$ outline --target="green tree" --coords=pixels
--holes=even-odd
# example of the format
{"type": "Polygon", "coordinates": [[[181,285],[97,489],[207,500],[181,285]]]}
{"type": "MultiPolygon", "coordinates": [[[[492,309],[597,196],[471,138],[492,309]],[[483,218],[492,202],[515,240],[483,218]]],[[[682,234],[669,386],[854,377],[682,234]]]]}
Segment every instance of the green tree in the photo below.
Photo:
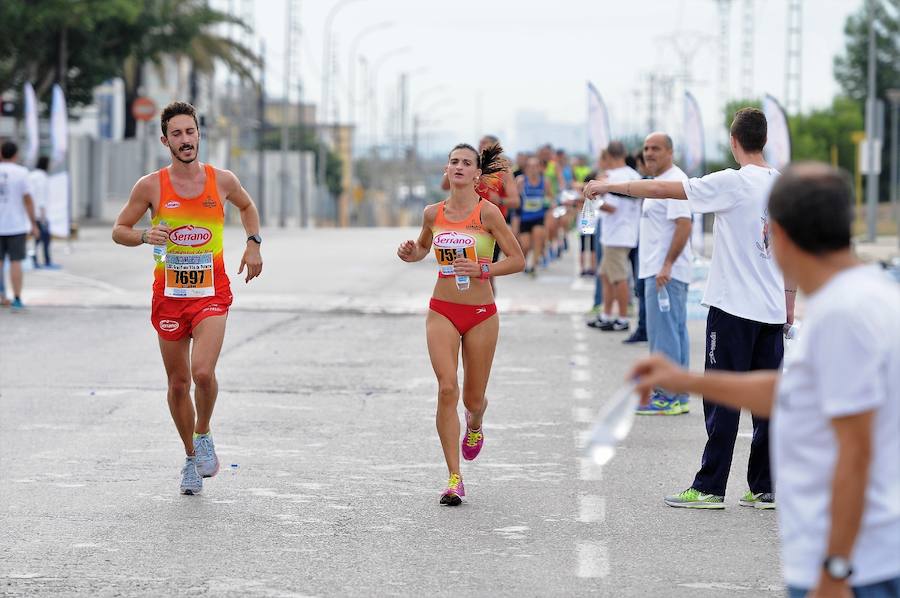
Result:
{"type": "MultiPolygon", "coordinates": [[[[253,68],[259,64],[259,58],[248,48],[213,31],[216,25],[231,24],[246,28],[243,22],[229,14],[210,8],[204,0],[143,0],[139,17],[131,26],[132,31],[127,34],[138,41],[123,62],[122,75],[125,82],[126,107],[130,106],[141,91],[143,66],[148,63],[155,65],[160,73],[164,72],[164,61],[167,56],[186,57],[191,63],[190,89],[186,91],[186,100],[193,102],[196,96],[196,73],[212,74],[216,61],[220,61],[244,79],[253,80],[253,68]]],[[[126,109],[125,137],[134,136],[135,123],[130,110],[126,109]]]]}
{"type": "Polygon", "coordinates": [[[792,157],[793,161],[812,160],[828,163],[832,161],[832,147],[837,148],[838,165],[849,172],[855,172],[856,147],[851,138],[851,132],[863,130],[863,114],[859,103],[847,97],[836,97],[829,108],[812,111],[808,114],[793,116],[788,120],[792,139],[792,157]]]}
{"type": "MultiPolygon", "coordinates": [[[[834,58],[834,76],[846,96],[859,103],[860,111],[864,111],[864,103],[868,94],[868,6],[871,1],[874,8],[874,16],[876,44],[876,98],[885,99],[885,90],[900,88],[900,26],[900,0],[870,0],[867,0],[861,9],[848,17],[844,27],[846,43],[845,51],[834,58]]],[[[880,200],[887,201],[890,186],[889,175],[890,171],[889,136],[882,145],[882,172],[879,180],[880,200]]],[[[888,123],[885,123],[885,131],[889,130],[888,123]]]]}
{"type": "Polygon", "coordinates": [[[1,0],[0,5],[0,91],[13,90],[18,94],[26,81],[32,81],[38,98],[47,99],[52,83],[61,82],[71,106],[92,102],[94,86],[120,73],[122,63],[131,50],[134,40],[123,32],[137,20],[140,13],[140,5],[132,0],[1,0]]]}
{"type": "MultiPolygon", "coordinates": [[[[249,49],[214,32],[215,25],[228,24],[245,27],[239,19],[211,8],[201,0],[0,0],[0,91],[13,90],[18,94],[27,80],[33,82],[38,98],[45,100],[52,84],[57,81],[63,86],[70,107],[92,102],[94,86],[119,75],[126,81],[126,106],[130,106],[141,87],[142,64],[151,63],[162,69],[165,56],[187,57],[192,63],[192,73],[211,73],[218,60],[243,78],[253,80],[252,72],[259,62],[258,57],[249,49]]],[[[133,135],[134,127],[131,111],[126,109],[126,135],[133,135]]],[[[186,89],[189,100],[197,94],[186,89]]]]}
{"type": "MultiPolygon", "coordinates": [[[[867,97],[868,81],[868,5],[870,0],[866,1],[858,11],[847,18],[844,29],[846,44],[844,52],[834,58],[834,76],[846,96],[863,103],[867,97]]],[[[876,96],[883,98],[885,90],[893,88],[900,88],[900,21],[900,0],[871,0],[875,14],[876,50],[876,96]]]]}

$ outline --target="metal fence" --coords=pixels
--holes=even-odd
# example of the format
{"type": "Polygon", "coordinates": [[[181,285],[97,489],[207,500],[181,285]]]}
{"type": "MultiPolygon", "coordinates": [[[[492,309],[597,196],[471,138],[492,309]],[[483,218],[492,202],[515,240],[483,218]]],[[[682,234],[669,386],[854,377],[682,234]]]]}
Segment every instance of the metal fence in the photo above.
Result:
{"type": "MultiPolygon", "coordinates": [[[[69,143],[68,165],[71,179],[71,215],[74,223],[93,222],[112,222],[126,202],[133,186],[140,177],[169,163],[169,157],[138,138],[120,141],[102,140],[87,136],[71,136],[69,143]]],[[[336,221],[336,204],[330,196],[320,197],[314,184],[314,155],[310,152],[287,152],[286,157],[277,151],[264,151],[261,165],[258,152],[249,151],[228,160],[219,147],[213,144],[201,158],[221,167],[231,167],[258,206],[265,226],[299,226],[301,222],[301,208],[305,206],[308,226],[331,225],[336,221]],[[260,166],[265,176],[260,176],[260,166]]],[[[228,222],[239,222],[237,210],[228,210],[226,216],[228,222]]]]}

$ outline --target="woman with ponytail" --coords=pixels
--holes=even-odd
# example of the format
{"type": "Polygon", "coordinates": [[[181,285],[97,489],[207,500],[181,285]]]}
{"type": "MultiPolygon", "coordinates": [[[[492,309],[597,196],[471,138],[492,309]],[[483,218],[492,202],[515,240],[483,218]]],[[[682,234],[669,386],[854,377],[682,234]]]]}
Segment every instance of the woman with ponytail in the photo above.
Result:
{"type": "Polygon", "coordinates": [[[524,269],[524,258],[517,242],[497,206],[479,196],[475,187],[501,184],[509,163],[501,157],[502,148],[496,144],[479,151],[467,144],[458,144],[450,153],[445,172],[450,185],[450,195],[445,201],[425,207],[422,229],[418,239],[405,241],[398,247],[398,256],[405,262],[422,261],[433,248],[440,268],[426,320],[427,346],[438,384],[436,424],[449,474],[447,486],[441,495],[440,505],[457,506],[465,494],[460,467],[460,450],[465,461],[477,458],[484,442],[482,420],[487,407],[485,393],[499,332],[499,322],[489,281],[491,277],[513,274],[524,269]],[[461,441],[461,427],[457,410],[460,394],[457,371],[462,348],[463,374],[462,398],[465,408],[466,429],[461,441]],[[495,243],[499,243],[505,258],[492,264],[495,243]]]}

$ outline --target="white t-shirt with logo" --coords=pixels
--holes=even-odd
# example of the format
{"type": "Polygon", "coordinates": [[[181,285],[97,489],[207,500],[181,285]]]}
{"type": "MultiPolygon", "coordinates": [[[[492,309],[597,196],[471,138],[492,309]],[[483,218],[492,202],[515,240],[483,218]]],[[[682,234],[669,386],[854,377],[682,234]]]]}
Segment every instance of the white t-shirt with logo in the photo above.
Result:
{"type": "Polygon", "coordinates": [[[716,307],[732,315],[764,323],[777,324],[786,322],[786,310],[783,275],[775,262],[770,246],[767,205],[770,191],[780,173],[772,168],[747,165],[738,170],[729,169],[682,181],[691,212],[715,214],[713,253],[703,304],[716,307]]]}
{"type": "Polygon", "coordinates": [[[854,570],[850,585],[865,585],[900,576],[900,287],[877,267],[861,266],[840,272],[808,299],[803,328],[787,352],[771,423],[772,464],[774,469],[784,572],[788,585],[814,588],[826,556],[830,526],[831,489],[838,447],[830,420],[874,410],[869,476],[862,523],[850,560],[854,570]]]}
{"type": "MultiPolygon", "coordinates": [[[[641,199],[609,194],[602,196],[603,201],[616,208],[615,213],[602,212],[601,225],[601,241],[603,246],[632,248],[637,247],[640,222],[641,204],[641,199]]],[[[627,166],[607,170],[608,183],[615,183],[641,179],[640,173],[627,166]]]]}
{"type": "MultiPolygon", "coordinates": [[[[640,225],[639,264],[639,279],[657,276],[665,261],[675,232],[675,221],[680,218],[691,219],[690,209],[687,201],[670,199],[648,199],[643,200],[640,225]]],[[[688,284],[691,280],[691,264],[692,254],[689,238],[683,250],[676,259],[672,267],[672,278],[688,284]]],[[[684,181],[688,178],[680,168],[674,165],[655,178],[659,180],[667,180],[684,181]]]]}
{"type": "Polygon", "coordinates": [[[31,223],[25,208],[24,195],[31,195],[31,188],[28,179],[28,170],[22,166],[9,162],[0,162],[0,236],[9,236],[27,233],[31,230],[31,223]]]}

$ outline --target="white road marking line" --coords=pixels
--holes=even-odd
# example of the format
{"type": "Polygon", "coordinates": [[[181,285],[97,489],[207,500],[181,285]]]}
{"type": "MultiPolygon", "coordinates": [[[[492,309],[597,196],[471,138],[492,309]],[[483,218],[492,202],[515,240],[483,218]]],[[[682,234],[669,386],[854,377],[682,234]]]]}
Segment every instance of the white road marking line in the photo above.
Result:
{"type": "Polygon", "coordinates": [[[582,578],[602,578],[608,575],[610,569],[608,551],[604,544],[597,542],[586,542],[578,545],[577,550],[577,557],[578,563],[576,573],[577,577],[582,578]]]}
{"type": "Polygon", "coordinates": [[[605,497],[594,495],[586,495],[580,497],[579,506],[579,521],[583,523],[599,523],[605,521],[606,511],[606,501],[605,497]]]}
{"type": "Polygon", "coordinates": [[[591,378],[591,374],[590,370],[580,369],[572,369],[571,372],[572,380],[575,382],[590,382],[591,378]]]}
{"type": "Polygon", "coordinates": [[[592,422],[594,418],[594,412],[592,409],[584,407],[573,407],[573,418],[576,423],[583,424],[588,424],[592,422]]]}
{"type": "Polygon", "coordinates": [[[578,458],[579,466],[579,479],[583,481],[598,481],[602,479],[602,470],[593,463],[589,458],[583,456],[578,458]]]}
{"type": "Polygon", "coordinates": [[[571,357],[571,362],[578,366],[583,367],[587,367],[589,364],[589,360],[588,356],[580,354],[576,354],[571,357]]]}
{"type": "Polygon", "coordinates": [[[573,389],[573,398],[577,400],[587,400],[591,398],[591,394],[589,390],[582,388],[578,387],[573,389]]]}
{"type": "Polygon", "coordinates": [[[588,351],[588,347],[586,343],[582,342],[577,342],[574,346],[574,350],[579,353],[587,353],[588,351]]]}

